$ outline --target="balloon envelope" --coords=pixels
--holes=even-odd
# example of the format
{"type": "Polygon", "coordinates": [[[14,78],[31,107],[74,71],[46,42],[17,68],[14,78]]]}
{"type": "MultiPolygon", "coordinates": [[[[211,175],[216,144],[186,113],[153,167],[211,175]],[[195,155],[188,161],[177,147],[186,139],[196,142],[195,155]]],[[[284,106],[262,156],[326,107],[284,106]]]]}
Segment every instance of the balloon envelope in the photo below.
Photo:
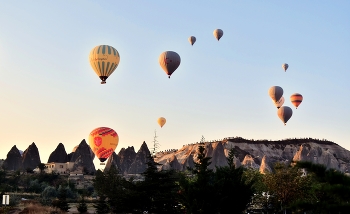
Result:
{"type": "Polygon", "coordinates": [[[282,64],[282,68],[284,69],[285,73],[288,68],[290,66],[286,63],[283,63],[285,64],[282,64]]]}
{"type": "Polygon", "coordinates": [[[276,102],[272,100],[272,101],[277,108],[279,108],[283,105],[285,100],[283,96],[282,96],[278,102],[276,102]]]}
{"type": "Polygon", "coordinates": [[[215,29],[213,33],[214,37],[219,41],[220,39],[223,35],[223,31],[220,29],[215,29]]]}
{"type": "Polygon", "coordinates": [[[179,67],[181,60],[180,56],[175,52],[173,51],[164,51],[159,57],[159,63],[162,68],[168,76],[170,79],[170,77],[175,70],[179,67]]]}
{"type": "Polygon", "coordinates": [[[101,84],[105,84],[106,83],[106,79],[112,74],[119,64],[120,60],[120,56],[117,50],[111,46],[105,45],[99,45],[92,49],[89,56],[90,65],[102,81],[101,84]]]}
{"type": "Polygon", "coordinates": [[[296,108],[297,109],[299,105],[300,105],[303,100],[303,96],[302,95],[298,93],[295,93],[291,95],[290,99],[292,103],[296,108]]]}
{"type": "Polygon", "coordinates": [[[157,121],[161,128],[163,127],[166,122],[166,119],[163,117],[158,118],[158,121],[157,121]]]}
{"type": "Polygon", "coordinates": [[[290,107],[286,106],[284,106],[280,107],[277,111],[277,114],[278,116],[282,121],[286,126],[287,121],[291,118],[291,117],[293,113],[292,109],[290,107]]]}
{"type": "Polygon", "coordinates": [[[89,138],[89,144],[91,149],[100,161],[103,162],[108,159],[111,154],[113,153],[116,148],[118,144],[119,140],[118,134],[112,129],[107,127],[100,127],[95,129],[90,133],[89,138]]]}
{"type": "Polygon", "coordinates": [[[281,98],[283,95],[283,89],[279,86],[273,86],[269,89],[268,93],[271,98],[274,102],[278,102],[281,98]]]}
{"type": "Polygon", "coordinates": [[[188,40],[192,46],[196,41],[196,37],[192,36],[191,35],[188,39],[188,40]]]}

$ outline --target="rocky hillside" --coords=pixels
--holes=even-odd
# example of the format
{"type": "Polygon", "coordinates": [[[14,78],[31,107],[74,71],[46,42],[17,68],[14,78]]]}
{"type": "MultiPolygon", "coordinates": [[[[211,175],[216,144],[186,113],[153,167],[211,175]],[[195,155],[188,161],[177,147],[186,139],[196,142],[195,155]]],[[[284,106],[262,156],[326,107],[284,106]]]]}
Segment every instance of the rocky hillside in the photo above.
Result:
{"type": "Polygon", "coordinates": [[[150,152],[146,143],[144,141],[137,153],[135,152],[134,147],[122,148],[118,154],[118,155],[114,152],[108,160],[105,169],[109,169],[112,165],[116,166],[117,169],[119,169],[120,173],[125,174],[139,174],[144,172],[147,166],[147,157],[150,156],[150,152]]]}
{"type": "Polygon", "coordinates": [[[206,149],[206,155],[212,157],[210,168],[215,169],[215,166],[223,166],[227,165],[226,160],[227,155],[230,148],[234,148],[235,152],[235,162],[236,166],[244,166],[259,169],[261,172],[270,171],[275,162],[285,162],[290,163],[293,161],[310,161],[314,163],[322,164],[327,167],[346,172],[350,166],[350,151],[347,150],[332,142],[324,140],[309,139],[289,139],[276,141],[260,140],[249,140],[238,137],[233,138],[227,138],[219,141],[211,142],[199,143],[184,145],[181,149],[158,152],[156,155],[155,161],[162,164],[161,169],[171,169],[184,170],[188,167],[193,167],[193,162],[197,161],[197,152],[198,146],[202,144],[206,149]]]}

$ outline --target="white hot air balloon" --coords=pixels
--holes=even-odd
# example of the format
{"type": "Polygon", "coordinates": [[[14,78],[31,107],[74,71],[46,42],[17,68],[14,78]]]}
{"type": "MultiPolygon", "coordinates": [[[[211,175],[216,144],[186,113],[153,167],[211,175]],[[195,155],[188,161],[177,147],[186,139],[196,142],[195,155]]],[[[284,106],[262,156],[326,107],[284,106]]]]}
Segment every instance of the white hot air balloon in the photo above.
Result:
{"type": "Polygon", "coordinates": [[[291,117],[293,113],[292,109],[289,107],[287,106],[283,106],[281,107],[277,110],[277,114],[280,119],[281,119],[284,124],[285,126],[287,122],[291,117]]]}
{"type": "Polygon", "coordinates": [[[273,86],[269,89],[268,93],[271,98],[274,102],[278,102],[283,95],[283,89],[279,86],[273,86]]]}
{"type": "Polygon", "coordinates": [[[220,29],[215,29],[213,33],[214,37],[219,41],[220,39],[223,35],[223,31],[220,29]]]}
{"type": "Polygon", "coordinates": [[[278,102],[275,102],[273,99],[272,101],[274,104],[278,109],[283,105],[285,100],[283,96],[282,96],[278,102]]]}

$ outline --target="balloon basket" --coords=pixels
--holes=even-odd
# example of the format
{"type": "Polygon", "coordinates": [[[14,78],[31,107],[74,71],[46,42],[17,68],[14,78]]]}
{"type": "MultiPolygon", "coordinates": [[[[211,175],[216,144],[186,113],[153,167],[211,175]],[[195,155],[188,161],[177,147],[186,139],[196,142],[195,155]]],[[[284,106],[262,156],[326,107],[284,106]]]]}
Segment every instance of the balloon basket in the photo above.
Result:
{"type": "Polygon", "coordinates": [[[100,163],[100,165],[105,165],[105,163],[100,163]]]}

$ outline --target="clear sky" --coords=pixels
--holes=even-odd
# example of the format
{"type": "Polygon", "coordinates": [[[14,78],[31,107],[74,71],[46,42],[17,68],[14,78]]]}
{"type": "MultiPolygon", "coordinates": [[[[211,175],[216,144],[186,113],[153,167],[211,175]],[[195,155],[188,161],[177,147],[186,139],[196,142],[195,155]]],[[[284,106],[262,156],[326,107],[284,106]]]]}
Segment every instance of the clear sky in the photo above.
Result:
{"type": "Polygon", "coordinates": [[[33,141],[38,146],[42,162],[47,162],[50,153],[62,142],[68,153],[96,127],[105,126],[112,128],[118,133],[120,140],[116,152],[123,147],[134,146],[137,151],[144,140],[151,148],[155,129],[162,150],[182,147],[182,145],[200,141],[202,134],[208,141],[238,135],[250,139],[277,139],[310,137],[330,140],[350,150],[349,112],[350,80],[349,64],[350,60],[350,1],[346,0],[252,1],[166,1],[162,0],[142,1],[94,1],[88,0],[64,1],[32,1],[2,1],[0,9],[0,111],[0,158],[4,158],[13,145],[24,151],[33,141]],[[91,49],[102,44],[111,45],[119,51],[121,58],[119,66],[103,86],[90,66],[88,56],[91,49]],[[288,98],[292,93],[302,93],[304,100],[297,110],[293,108],[293,115],[285,127],[277,115],[277,111],[268,95],[268,89],[276,84],[284,89],[285,105],[293,107],[288,98]],[[159,65],[158,58],[161,53],[169,50],[177,52],[181,57],[181,64],[169,80],[159,65]],[[219,42],[212,36],[215,28],[221,28],[225,33],[219,42]],[[157,123],[157,117],[166,117],[167,122],[161,130],[157,123]],[[187,40],[192,35],[198,39],[192,47],[187,40]],[[284,62],[290,65],[286,73],[281,66],[284,62]]]}

